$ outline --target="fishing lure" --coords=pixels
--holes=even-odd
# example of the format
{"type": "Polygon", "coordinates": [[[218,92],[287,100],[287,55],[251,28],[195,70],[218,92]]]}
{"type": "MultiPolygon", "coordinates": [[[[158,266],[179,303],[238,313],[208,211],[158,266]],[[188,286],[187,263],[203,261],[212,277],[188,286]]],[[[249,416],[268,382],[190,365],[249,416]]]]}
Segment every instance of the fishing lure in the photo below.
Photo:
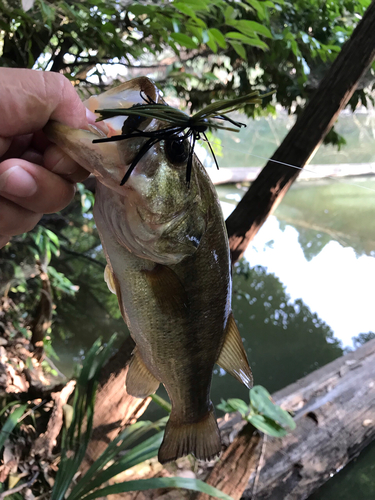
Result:
{"type": "Polygon", "coordinates": [[[238,132],[245,124],[234,120],[225,115],[228,113],[237,110],[245,104],[256,104],[261,103],[263,98],[272,94],[272,92],[261,96],[257,90],[245,96],[234,99],[217,101],[191,116],[178,109],[172,107],[166,104],[160,104],[141,92],[141,96],[146,104],[136,104],[130,108],[96,110],[100,115],[99,121],[122,115],[130,117],[124,123],[121,134],[106,138],[95,139],[92,143],[110,142],[119,141],[139,137],[147,138],[147,140],[136,155],[121,182],[121,186],[125,184],[134,169],[143,156],[156,144],[161,141],[165,141],[168,148],[173,151],[174,157],[180,157],[182,162],[187,159],[186,181],[189,186],[191,175],[194,149],[197,140],[203,140],[207,143],[216,165],[219,169],[215,155],[206,135],[208,129],[220,129],[238,132]],[[142,131],[137,127],[147,119],[157,119],[166,123],[167,127],[154,131],[142,131]],[[228,122],[236,127],[235,129],[219,122],[228,122]]]}

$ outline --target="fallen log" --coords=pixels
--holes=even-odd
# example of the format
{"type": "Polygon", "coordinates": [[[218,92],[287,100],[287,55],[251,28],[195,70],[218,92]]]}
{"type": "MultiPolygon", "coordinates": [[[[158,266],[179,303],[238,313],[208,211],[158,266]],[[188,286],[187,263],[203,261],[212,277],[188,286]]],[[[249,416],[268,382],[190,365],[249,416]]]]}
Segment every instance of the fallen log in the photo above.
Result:
{"type": "MultiPolygon", "coordinates": [[[[341,357],[273,395],[274,400],[285,409],[295,412],[296,430],[281,439],[267,437],[264,441],[247,425],[242,429],[223,455],[208,478],[207,483],[212,485],[231,495],[236,500],[304,500],[364,449],[375,437],[375,339],[370,341],[356,351],[341,357]]],[[[235,416],[227,420],[222,429],[229,428],[238,423],[239,417],[235,416]]],[[[200,493],[196,500],[207,500],[213,498],[200,493]]]]}
{"type": "MultiPolygon", "coordinates": [[[[298,178],[300,180],[316,180],[330,178],[340,178],[360,176],[371,176],[375,174],[375,163],[338,164],[313,164],[309,165],[309,169],[302,170],[298,178]]],[[[225,167],[218,170],[214,168],[206,169],[214,185],[227,184],[233,184],[245,182],[254,182],[263,168],[257,167],[225,167]]]]}

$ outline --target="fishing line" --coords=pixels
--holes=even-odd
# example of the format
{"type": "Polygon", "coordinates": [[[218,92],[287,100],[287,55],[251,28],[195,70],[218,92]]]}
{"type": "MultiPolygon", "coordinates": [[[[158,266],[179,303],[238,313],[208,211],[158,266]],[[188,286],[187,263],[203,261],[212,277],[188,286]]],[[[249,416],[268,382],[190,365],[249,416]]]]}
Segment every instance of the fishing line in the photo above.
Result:
{"type": "MultiPolygon", "coordinates": [[[[250,153],[246,153],[245,157],[246,156],[252,156],[266,161],[275,163],[311,173],[315,175],[319,178],[319,174],[318,174],[312,170],[308,169],[304,167],[299,167],[288,163],[257,155],[250,153]]],[[[375,192],[375,189],[365,186],[360,185],[349,181],[346,181],[346,177],[338,177],[327,175],[329,176],[320,177],[321,180],[328,179],[334,181],[340,182],[344,182],[346,184],[370,191],[375,192]]],[[[226,146],[222,146],[224,150],[226,149],[230,149],[234,151],[239,151],[237,149],[226,146]]],[[[263,168],[261,167],[253,167],[256,168],[263,168]]],[[[246,168],[245,166],[240,168],[246,168]]]]}

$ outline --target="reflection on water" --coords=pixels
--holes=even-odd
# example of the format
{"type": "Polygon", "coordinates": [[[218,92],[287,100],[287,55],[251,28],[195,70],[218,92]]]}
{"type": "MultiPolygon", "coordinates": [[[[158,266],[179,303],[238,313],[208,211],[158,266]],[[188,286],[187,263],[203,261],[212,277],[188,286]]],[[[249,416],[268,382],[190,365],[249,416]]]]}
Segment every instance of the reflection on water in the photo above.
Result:
{"type": "MultiPolygon", "coordinates": [[[[219,159],[220,167],[249,167],[254,166],[263,167],[265,158],[269,158],[281,143],[294,124],[295,116],[289,116],[279,112],[276,117],[265,117],[255,120],[242,115],[235,117],[240,121],[246,123],[248,127],[240,129],[239,133],[224,131],[214,132],[220,138],[223,153],[223,157],[219,159]]],[[[345,137],[347,143],[339,152],[335,146],[330,145],[320,147],[310,163],[317,164],[363,163],[374,162],[374,148],[375,112],[367,114],[357,113],[353,115],[344,113],[340,115],[335,126],[336,131],[345,137]]],[[[213,161],[208,154],[205,161],[205,166],[213,165],[213,161]]]]}
{"type": "Polygon", "coordinates": [[[354,460],[349,464],[333,478],[327,482],[318,490],[314,494],[309,497],[309,500],[374,500],[375,496],[375,443],[372,443],[362,452],[358,458],[354,460]]]}
{"type": "MultiPolygon", "coordinates": [[[[244,259],[235,266],[233,278],[233,296],[232,307],[253,371],[255,383],[266,386],[269,391],[274,392],[302,377],[308,373],[342,355],[341,343],[334,339],[332,330],[300,299],[292,301],[281,282],[276,276],[260,266],[252,267],[244,259]]],[[[225,375],[224,385],[219,371],[214,381],[212,395],[215,402],[221,397],[238,397],[246,391],[230,375],[225,375]]]]}
{"type": "MultiPolygon", "coordinates": [[[[361,189],[356,184],[375,190],[375,180],[336,181],[327,181],[314,184],[303,182],[294,185],[277,209],[274,216],[270,216],[244,254],[251,266],[260,265],[264,266],[281,280],[292,300],[301,299],[331,327],[336,338],[342,342],[344,347],[352,347],[352,337],[375,330],[375,321],[373,313],[375,270],[375,191],[361,189]]],[[[235,206],[232,201],[234,195],[243,193],[242,189],[218,188],[224,212],[227,217],[235,206]]]]}

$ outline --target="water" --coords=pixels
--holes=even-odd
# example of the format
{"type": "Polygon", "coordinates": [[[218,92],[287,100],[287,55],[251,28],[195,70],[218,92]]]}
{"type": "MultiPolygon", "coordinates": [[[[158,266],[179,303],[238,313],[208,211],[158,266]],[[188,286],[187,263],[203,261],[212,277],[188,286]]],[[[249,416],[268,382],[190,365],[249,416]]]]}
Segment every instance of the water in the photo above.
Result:
{"type": "MultiPolygon", "coordinates": [[[[236,265],[233,281],[233,310],[254,373],[255,383],[263,385],[272,393],[340,356],[347,350],[355,347],[375,332],[375,320],[373,316],[375,269],[375,179],[362,177],[348,180],[295,183],[274,214],[268,219],[246,251],[243,260],[236,265]],[[366,190],[352,184],[359,184],[371,190],[366,190]]],[[[102,277],[103,267],[89,263],[76,263],[76,282],[81,288],[78,296],[58,305],[59,323],[54,327],[65,335],[65,340],[56,339],[54,346],[60,357],[59,367],[66,373],[71,372],[73,361],[90,346],[99,334],[108,339],[115,330],[122,339],[126,333],[126,328],[119,314],[115,297],[108,293],[102,277]]],[[[375,499],[374,471],[375,445],[364,452],[357,461],[346,468],[313,496],[314,500],[328,500],[334,498],[359,498],[369,500],[375,499]]],[[[219,159],[221,167],[232,166],[257,165],[265,162],[244,155],[244,142],[250,152],[263,156],[273,154],[265,147],[278,145],[290,124],[287,118],[287,127],[278,121],[261,120],[252,124],[251,134],[244,137],[235,135],[223,144],[223,150],[237,150],[219,159]]],[[[346,134],[349,139],[348,148],[335,156],[337,162],[374,161],[373,146],[369,144],[368,137],[374,124],[368,117],[358,116],[361,127],[353,126],[346,134]],[[370,120],[365,134],[362,129],[366,120],[370,120]]],[[[218,367],[214,374],[211,396],[215,405],[221,398],[238,397],[248,401],[248,391],[218,367]]],[[[246,187],[223,186],[217,188],[226,218],[244,194],[246,187]]],[[[328,163],[334,159],[332,148],[322,148],[314,159],[318,163],[328,163]]],[[[146,418],[156,418],[163,413],[151,403],[146,418]]],[[[95,248],[94,258],[104,262],[92,241],[86,248],[95,248]]],[[[86,235],[77,237],[77,245],[81,245],[86,235]]],[[[349,127],[345,116],[339,127],[349,127]]]]}

